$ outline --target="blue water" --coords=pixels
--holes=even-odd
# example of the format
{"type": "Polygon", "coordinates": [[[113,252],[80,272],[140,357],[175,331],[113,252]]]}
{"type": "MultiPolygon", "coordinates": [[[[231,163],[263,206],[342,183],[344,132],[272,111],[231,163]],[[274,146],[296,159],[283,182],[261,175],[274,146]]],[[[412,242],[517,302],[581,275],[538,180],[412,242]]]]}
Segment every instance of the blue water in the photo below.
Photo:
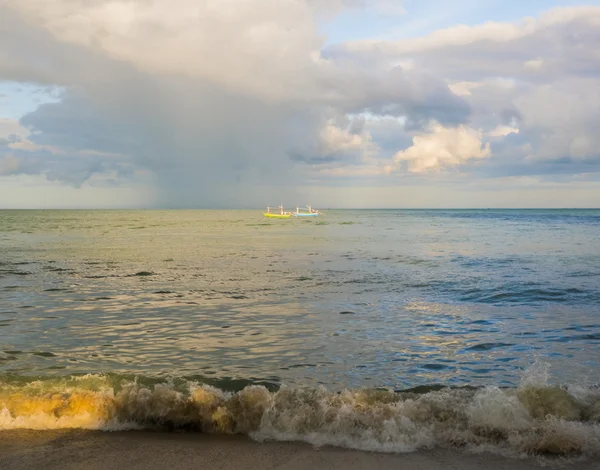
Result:
{"type": "Polygon", "coordinates": [[[549,364],[556,383],[600,380],[600,210],[459,210],[439,211],[375,210],[331,211],[314,219],[267,220],[257,211],[0,211],[0,372],[28,376],[111,372],[125,374],[193,376],[224,383],[234,380],[265,383],[315,386],[321,384],[336,389],[367,386],[400,389],[432,384],[517,386],[524,369],[540,358],[549,364]]]}

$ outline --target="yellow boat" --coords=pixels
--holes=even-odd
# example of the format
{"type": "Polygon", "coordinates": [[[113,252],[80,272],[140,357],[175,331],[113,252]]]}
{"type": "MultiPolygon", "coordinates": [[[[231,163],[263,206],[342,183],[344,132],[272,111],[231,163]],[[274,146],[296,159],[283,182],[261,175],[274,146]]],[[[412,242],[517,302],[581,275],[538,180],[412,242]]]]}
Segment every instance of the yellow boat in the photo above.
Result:
{"type": "Polygon", "coordinates": [[[262,214],[266,217],[271,218],[288,218],[292,217],[290,212],[285,212],[283,208],[283,206],[279,206],[280,212],[278,213],[271,213],[270,210],[270,206],[267,206],[267,212],[262,214]]]}

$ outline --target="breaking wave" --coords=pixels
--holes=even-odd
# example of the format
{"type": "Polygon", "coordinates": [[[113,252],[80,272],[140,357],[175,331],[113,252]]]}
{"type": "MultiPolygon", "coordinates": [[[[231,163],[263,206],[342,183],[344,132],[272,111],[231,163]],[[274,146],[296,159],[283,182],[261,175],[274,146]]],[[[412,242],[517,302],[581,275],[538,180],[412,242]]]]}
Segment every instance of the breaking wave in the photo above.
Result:
{"type": "Polygon", "coordinates": [[[273,392],[260,385],[249,385],[238,391],[227,391],[201,383],[179,379],[160,382],[146,378],[128,378],[112,375],[89,375],[77,377],[40,379],[6,378],[0,380],[0,429],[53,429],[74,428],[112,431],[133,429],[180,430],[222,434],[245,434],[256,440],[302,441],[317,445],[333,445],[362,450],[388,452],[406,452],[435,447],[460,448],[472,451],[491,451],[518,456],[533,455],[591,456],[600,454],[600,389],[592,387],[562,387],[547,385],[542,374],[528,375],[517,388],[505,389],[494,387],[463,389],[445,388],[396,392],[384,390],[362,389],[331,392],[324,388],[312,389],[281,387],[273,392]]]}

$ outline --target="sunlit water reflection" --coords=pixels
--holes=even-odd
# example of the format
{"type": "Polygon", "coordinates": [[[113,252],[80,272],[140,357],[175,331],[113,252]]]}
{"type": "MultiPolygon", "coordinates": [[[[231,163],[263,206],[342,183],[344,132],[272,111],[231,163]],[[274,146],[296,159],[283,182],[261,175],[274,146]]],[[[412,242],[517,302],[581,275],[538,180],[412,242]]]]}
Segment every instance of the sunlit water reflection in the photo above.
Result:
{"type": "Polygon", "coordinates": [[[265,220],[258,211],[5,211],[0,212],[0,374],[35,375],[112,372],[159,376],[191,376],[223,381],[239,379],[265,383],[315,386],[320,383],[334,389],[363,386],[402,389],[425,384],[515,386],[523,372],[538,356],[551,364],[554,381],[598,383],[600,376],[600,211],[330,211],[315,220],[265,220]]]}

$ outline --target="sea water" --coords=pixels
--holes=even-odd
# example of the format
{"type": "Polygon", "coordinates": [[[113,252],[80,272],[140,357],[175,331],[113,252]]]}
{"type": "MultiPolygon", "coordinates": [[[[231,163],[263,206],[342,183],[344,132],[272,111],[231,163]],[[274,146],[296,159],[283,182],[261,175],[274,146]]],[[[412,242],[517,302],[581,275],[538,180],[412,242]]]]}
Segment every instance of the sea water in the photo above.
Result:
{"type": "Polygon", "coordinates": [[[326,210],[316,218],[269,220],[258,211],[0,211],[0,429],[86,428],[91,429],[168,428],[246,434],[258,439],[299,440],[361,449],[400,452],[435,446],[498,450],[517,453],[600,454],[600,230],[599,210],[326,210]]]}

